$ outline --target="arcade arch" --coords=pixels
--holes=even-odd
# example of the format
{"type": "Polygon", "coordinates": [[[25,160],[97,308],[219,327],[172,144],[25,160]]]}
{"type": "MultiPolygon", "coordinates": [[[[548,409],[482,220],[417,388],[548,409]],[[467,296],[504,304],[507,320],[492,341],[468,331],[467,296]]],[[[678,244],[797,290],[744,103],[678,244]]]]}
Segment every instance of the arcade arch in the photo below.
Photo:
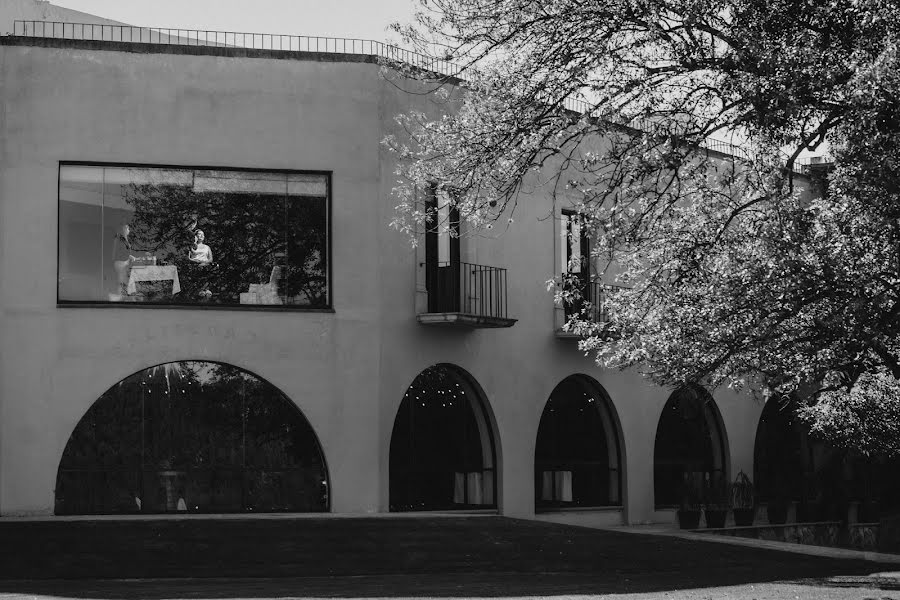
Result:
{"type": "Polygon", "coordinates": [[[622,459],[620,429],[613,405],[601,385],[590,377],[583,375],[573,375],[560,382],[552,392],[544,408],[539,425],[535,450],[535,506],[537,510],[558,507],[622,506],[622,459]]]}
{"type": "Polygon", "coordinates": [[[390,511],[415,511],[496,508],[497,476],[495,462],[495,439],[486,401],[478,385],[470,375],[458,367],[446,364],[439,364],[427,368],[418,375],[407,390],[396,415],[390,443],[389,502],[390,511]]]}
{"type": "Polygon", "coordinates": [[[268,512],[322,512],[329,508],[328,472],[317,435],[296,405],[272,384],[247,371],[229,364],[201,361],[181,361],[158,365],[128,376],[105,392],[86,412],[70,436],[59,465],[55,494],[55,514],[104,514],[194,512],[205,513],[268,512]]]}
{"type": "Polygon", "coordinates": [[[654,483],[655,505],[660,508],[678,505],[687,486],[699,492],[706,483],[728,478],[728,445],[721,417],[712,396],[700,385],[684,385],[673,392],[664,406],[657,429],[654,451],[654,483]]]}

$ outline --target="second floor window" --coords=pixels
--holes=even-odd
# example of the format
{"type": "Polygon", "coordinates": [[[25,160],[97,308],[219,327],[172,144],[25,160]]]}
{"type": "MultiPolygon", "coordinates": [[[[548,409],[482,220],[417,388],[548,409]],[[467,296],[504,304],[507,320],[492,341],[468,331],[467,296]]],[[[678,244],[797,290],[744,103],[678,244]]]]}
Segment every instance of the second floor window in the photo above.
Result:
{"type": "Polygon", "coordinates": [[[460,218],[458,209],[451,202],[449,195],[445,190],[431,187],[426,203],[431,219],[427,224],[425,244],[426,256],[426,286],[429,292],[429,312],[460,312],[460,241],[459,236],[460,218]]]}
{"type": "Polygon", "coordinates": [[[313,173],[61,164],[59,178],[59,301],[190,305],[197,304],[250,307],[262,305],[323,308],[331,306],[329,279],[329,176],[324,173],[313,173]]]}
{"type": "Polygon", "coordinates": [[[581,313],[585,302],[593,302],[600,298],[594,298],[596,285],[592,283],[591,254],[591,244],[587,229],[584,225],[582,216],[572,211],[563,211],[561,232],[563,252],[561,254],[561,272],[565,287],[575,286],[578,298],[571,302],[567,302],[564,307],[566,320],[573,316],[581,313]]]}

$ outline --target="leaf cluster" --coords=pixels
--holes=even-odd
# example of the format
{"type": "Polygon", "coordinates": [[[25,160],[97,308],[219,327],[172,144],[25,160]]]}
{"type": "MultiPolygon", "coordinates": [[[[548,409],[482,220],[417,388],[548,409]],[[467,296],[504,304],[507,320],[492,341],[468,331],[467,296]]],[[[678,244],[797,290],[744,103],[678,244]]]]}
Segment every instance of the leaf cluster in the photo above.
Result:
{"type": "Polygon", "coordinates": [[[419,77],[432,84],[443,107],[440,117],[414,111],[397,117],[403,133],[385,140],[399,158],[396,226],[414,236],[429,217],[416,191],[431,183],[454,189],[453,202],[474,231],[509,219],[523,193],[547,192],[577,208],[594,240],[595,261],[616,266],[621,287],[606,299],[605,323],[572,323],[569,328],[589,334],[580,346],[608,367],[641,369],[655,381],[673,387],[689,381],[795,394],[808,402],[839,403],[840,390],[875,394],[867,376],[900,378],[900,196],[900,61],[898,55],[899,4],[888,0],[862,3],[854,0],[550,0],[429,0],[412,26],[396,28],[419,49],[454,59],[465,82],[453,86],[432,72],[419,77]],[[801,169],[797,159],[805,152],[825,148],[832,154],[828,169],[801,169]],[[742,142],[741,151],[716,142],[729,136],[742,142]]]}

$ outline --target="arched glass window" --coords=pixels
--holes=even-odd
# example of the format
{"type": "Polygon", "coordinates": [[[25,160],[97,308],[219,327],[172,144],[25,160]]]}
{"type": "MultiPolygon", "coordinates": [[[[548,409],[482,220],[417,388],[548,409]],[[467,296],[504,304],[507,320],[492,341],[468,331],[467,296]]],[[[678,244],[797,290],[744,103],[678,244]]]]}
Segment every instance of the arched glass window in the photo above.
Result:
{"type": "Polygon", "coordinates": [[[800,501],[805,494],[805,482],[808,478],[807,474],[813,470],[813,458],[814,450],[809,446],[805,429],[796,415],[796,408],[793,402],[784,402],[779,399],[769,399],[764,407],[757,429],[754,448],[754,480],[757,496],[761,502],[772,502],[777,496],[789,500],[800,501]]]}
{"type": "Polygon", "coordinates": [[[544,409],[539,426],[535,454],[535,503],[537,508],[622,505],[619,437],[612,406],[602,388],[591,379],[584,376],[571,376],[562,381],[553,391],[544,409]]]}
{"type": "Polygon", "coordinates": [[[390,447],[390,511],[452,510],[496,507],[496,476],[494,464],[494,442],[484,403],[475,385],[461,369],[447,365],[436,365],[426,369],[417,376],[403,398],[394,423],[390,447]]]}
{"type": "Polygon", "coordinates": [[[271,384],[237,367],[212,362],[184,361],[154,366],[124,379],[101,396],[78,423],[65,448],[57,476],[55,513],[60,514],[92,514],[201,512],[311,512],[328,510],[328,477],[323,455],[314,431],[295,405],[271,384]]]}
{"type": "Polygon", "coordinates": [[[726,465],[726,445],[724,429],[712,396],[702,387],[695,385],[685,385],[673,392],[664,407],[657,429],[654,454],[654,481],[655,501],[656,507],[667,507],[679,504],[684,486],[689,485],[700,491],[704,482],[727,478],[726,465]]]}

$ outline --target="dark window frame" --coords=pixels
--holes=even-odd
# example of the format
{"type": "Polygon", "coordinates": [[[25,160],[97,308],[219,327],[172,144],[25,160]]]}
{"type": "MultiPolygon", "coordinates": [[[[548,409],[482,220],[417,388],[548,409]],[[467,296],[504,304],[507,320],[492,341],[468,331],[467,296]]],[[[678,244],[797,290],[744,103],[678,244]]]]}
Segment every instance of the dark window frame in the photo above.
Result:
{"type": "Polygon", "coordinates": [[[286,169],[205,165],[190,165],[72,160],[61,160],[57,165],[56,207],[57,217],[56,274],[56,303],[58,308],[99,308],[106,307],[143,309],[234,310],[241,311],[334,313],[334,277],[332,260],[333,256],[333,170],[286,169]],[[59,295],[60,267],[60,241],[61,221],[60,200],[61,170],[67,166],[75,166],[105,168],[126,168],[195,171],[204,170],[226,172],[268,173],[290,175],[316,175],[325,177],[326,187],[325,195],[327,275],[327,300],[324,305],[314,306],[289,305],[236,304],[232,303],[214,304],[207,304],[195,302],[143,302],[139,301],[121,302],[106,300],[62,300],[59,295]]]}

